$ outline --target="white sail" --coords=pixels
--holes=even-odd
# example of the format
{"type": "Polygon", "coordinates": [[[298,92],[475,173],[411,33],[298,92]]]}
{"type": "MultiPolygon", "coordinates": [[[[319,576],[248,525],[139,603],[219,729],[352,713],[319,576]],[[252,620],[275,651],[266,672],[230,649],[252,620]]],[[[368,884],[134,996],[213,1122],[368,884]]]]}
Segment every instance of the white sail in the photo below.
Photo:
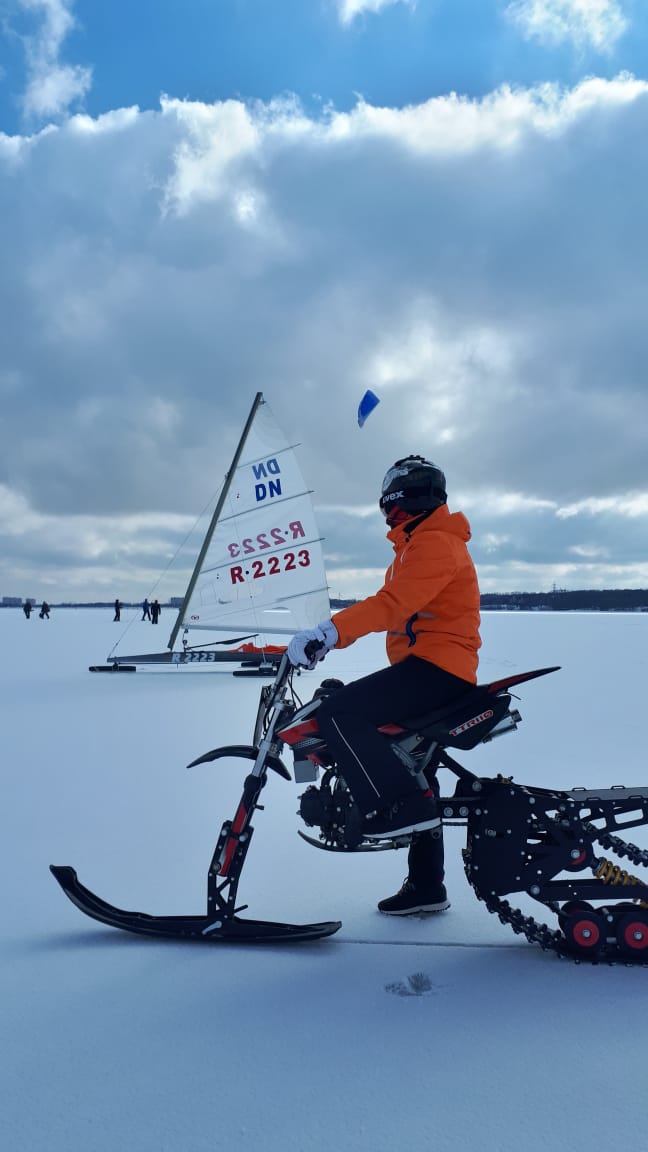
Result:
{"type": "Polygon", "coordinates": [[[321,543],[310,498],[293,449],[279,428],[267,404],[259,397],[227,481],[216,522],[212,524],[178,621],[179,628],[286,635],[314,625],[331,614],[321,543]]]}

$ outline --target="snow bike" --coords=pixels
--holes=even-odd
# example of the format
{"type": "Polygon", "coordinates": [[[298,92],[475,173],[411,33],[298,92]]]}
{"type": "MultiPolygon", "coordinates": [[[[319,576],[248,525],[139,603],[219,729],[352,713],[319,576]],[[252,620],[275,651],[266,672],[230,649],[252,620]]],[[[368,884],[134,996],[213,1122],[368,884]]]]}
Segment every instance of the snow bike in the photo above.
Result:
{"type": "MultiPolygon", "coordinates": [[[[601,848],[634,865],[648,866],[648,852],[624,840],[618,832],[648,823],[648,788],[573,789],[566,791],[522,785],[500,775],[493,778],[478,777],[459,763],[447,749],[466,751],[516,730],[522,716],[512,704],[512,687],[558,670],[551,666],[472,687],[449,706],[379,729],[423,788],[434,787],[436,772],[445,767],[457,780],[453,795],[438,800],[442,821],[466,826],[465,874],[478,899],[515,932],[559,955],[595,962],[648,963],[648,885],[599,852],[601,848]],[[539,922],[503,898],[514,893],[525,894],[557,918],[558,928],[539,922]]],[[[292,749],[296,783],[310,782],[299,800],[299,816],[317,835],[299,832],[305,842],[328,851],[379,851],[408,846],[412,835],[370,840],[363,836],[363,821],[317,726],[317,712],[323,696],[342,687],[339,680],[325,680],[308,703],[302,706],[293,687],[293,670],[284,654],[273,682],[261,688],[252,744],[218,747],[195,759],[189,767],[225,758],[245,760],[249,769],[234,818],[223,823],[207,874],[207,914],[200,916],[157,916],[115,908],[83,886],[70,866],[51,866],[51,871],[69,898],[87,915],[106,924],[140,934],[208,942],[270,943],[316,939],[334,934],[342,924],[338,921],[298,925],[240,918],[236,900],[238,884],[253,832],[251,821],[270,770],[289,780],[293,779],[280,756],[285,744],[292,749]]]]}

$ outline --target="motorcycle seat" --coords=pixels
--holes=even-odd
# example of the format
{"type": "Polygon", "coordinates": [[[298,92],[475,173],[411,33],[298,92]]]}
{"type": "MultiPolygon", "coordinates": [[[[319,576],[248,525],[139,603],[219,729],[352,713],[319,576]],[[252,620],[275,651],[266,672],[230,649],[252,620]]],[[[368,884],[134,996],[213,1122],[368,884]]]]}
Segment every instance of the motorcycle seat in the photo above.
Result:
{"type": "Polygon", "coordinates": [[[507,714],[511,698],[508,693],[491,694],[486,687],[475,686],[447,705],[418,716],[409,717],[399,725],[409,732],[414,731],[430,737],[440,744],[465,750],[475,747],[507,714]]]}

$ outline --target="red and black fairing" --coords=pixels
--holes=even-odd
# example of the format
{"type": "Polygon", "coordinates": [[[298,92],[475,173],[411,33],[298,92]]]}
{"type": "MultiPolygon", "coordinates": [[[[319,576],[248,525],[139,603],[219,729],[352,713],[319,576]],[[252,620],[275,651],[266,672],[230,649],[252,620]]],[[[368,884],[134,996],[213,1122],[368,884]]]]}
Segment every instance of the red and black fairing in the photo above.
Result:
{"type": "Polygon", "coordinates": [[[293,715],[287,727],[278,730],[277,734],[283,743],[291,747],[296,761],[307,759],[319,767],[325,767],[331,763],[325,741],[320,732],[316,714],[321,702],[319,698],[311,701],[293,715]]]}
{"type": "MultiPolygon", "coordinates": [[[[471,688],[453,703],[401,722],[383,724],[379,730],[421,786],[437,789],[435,773],[443,761],[444,750],[449,747],[466,750],[516,728],[520,713],[510,710],[511,694],[505,690],[516,683],[550,671],[546,669],[471,688]]],[[[297,711],[277,734],[280,740],[292,748],[294,759],[294,775],[297,782],[313,782],[300,799],[299,813],[307,825],[319,828],[320,835],[328,845],[337,849],[350,850],[356,849],[363,839],[363,820],[344,780],[343,770],[338,768],[319,729],[317,714],[321,701],[318,697],[297,711]],[[318,786],[314,785],[320,769],[324,770],[318,786]]],[[[461,777],[471,776],[458,764],[455,769],[461,777]]],[[[323,685],[319,695],[331,693],[323,685]]]]}
{"type": "MultiPolygon", "coordinates": [[[[440,746],[468,750],[491,737],[496,728],[510,718],[505,731],[519,720],[519,714],[510,712],[511,694],[506,690],[517,684],[550,673],[555,668],[545,668],[504,678],[485,685],[477,685],[451,704],[410,718],[400,723],[386,723],[378,730],[396,742],[415,733],[440,746]]],[[[280,739],[291,747],[296,761],[307,759],[317,766],[326,767],[332,763],[326,744],[319,730],[317,713],[321,700],[315,698],[294,714],[287,726],[278,732],[280,739]]]]}

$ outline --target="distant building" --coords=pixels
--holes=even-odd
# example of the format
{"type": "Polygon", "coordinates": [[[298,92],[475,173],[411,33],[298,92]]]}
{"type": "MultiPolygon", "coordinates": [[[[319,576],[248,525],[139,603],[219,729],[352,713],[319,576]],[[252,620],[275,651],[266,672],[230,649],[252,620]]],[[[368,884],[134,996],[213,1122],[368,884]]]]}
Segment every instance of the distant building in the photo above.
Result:
{"type": "Polygon", "coordinates": [[[2,599],[2,607],[21,607],[23,603],[23,599],[21,597],[3,596],[2,599]]]}

